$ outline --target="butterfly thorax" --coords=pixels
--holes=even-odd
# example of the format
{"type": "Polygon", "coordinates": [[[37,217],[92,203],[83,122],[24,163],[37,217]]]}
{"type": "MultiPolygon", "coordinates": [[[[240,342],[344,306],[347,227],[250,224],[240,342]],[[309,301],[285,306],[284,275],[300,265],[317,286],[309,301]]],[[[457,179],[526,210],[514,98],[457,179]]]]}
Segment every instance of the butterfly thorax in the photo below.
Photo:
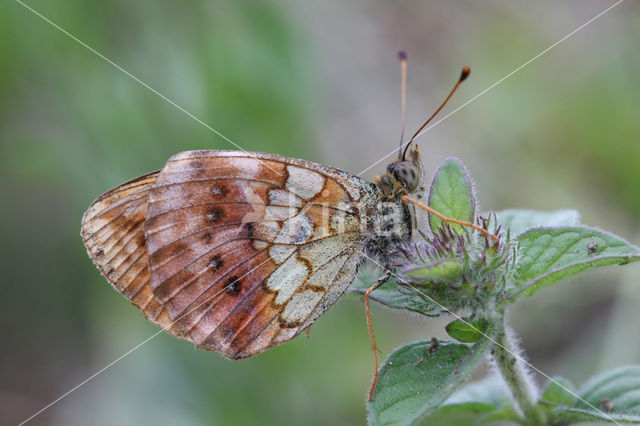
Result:
{"type": "Polygon", "coordinates": [[[388,165],[387,169],[381,176],[377,177],[375,185],[379,192],[380,199],[376,214],[372,216],[372,231],[374,235],[367,247],[368,254],[374,256],[386,265],[395,252],[398,245],[411,239],[417,226],[416,213],[415,208],[411,205],[407,205],[402,199],[402,195],[410,195],[421,198],[424,191],[422,173],[422,164],[417,147],[413,146],[407,157],[401,157],[388,165]]]}

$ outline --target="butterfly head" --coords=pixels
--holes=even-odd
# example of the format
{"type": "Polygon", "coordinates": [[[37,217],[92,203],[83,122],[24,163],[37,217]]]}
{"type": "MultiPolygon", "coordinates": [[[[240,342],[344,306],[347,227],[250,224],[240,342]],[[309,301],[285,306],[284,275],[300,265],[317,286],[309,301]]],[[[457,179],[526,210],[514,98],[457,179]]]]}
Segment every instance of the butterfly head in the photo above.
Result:
{"type": "Polygon", "coordinates": [[[386,171],[378,180],[378,185],[387,199],[398,199],[403,195],[412,194],[421,197],[424,192],[423,175],[423,167],[419,152],[417,145],[413,144],[398,158],[389,164],[386,171]]]}
{"type": "Polygon", "coordinates": [[[458,80],[449,94],[440,106],[422,125],[413,135],[406,144],[404,143],[405,115],[406,64],[407,62],[406,54],[400,51],[399,56],[402,67],[402,128],[400,140],[399,154],[397,159],[388,165],[386,173],[378,179],[378,186],[383,194],[384,198],[389,201],[396,201],[404,195],[411,195],[421,199],[425,189],[423,185],[423,167],[418,148],[414,141],[416,137],[420,136],[425,128],[446,104],[453,94],[464,80],[469,76],[471,68],[464,66],[458,80]]]}
{"type": "Polygon", "coordinates": [[[421,187],[423,183],[423,176],[422,163],[417,146],[412,143],[410,149],[401,157],[387,166],[387,171],[395,177],[404,186],[408,193],[413,193],[421,187]]]}

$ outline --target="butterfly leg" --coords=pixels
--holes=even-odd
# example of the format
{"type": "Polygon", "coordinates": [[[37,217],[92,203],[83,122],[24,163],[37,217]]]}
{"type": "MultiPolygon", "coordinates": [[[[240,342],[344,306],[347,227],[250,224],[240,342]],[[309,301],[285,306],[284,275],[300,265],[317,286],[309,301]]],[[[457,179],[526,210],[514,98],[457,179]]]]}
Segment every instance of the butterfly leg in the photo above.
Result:
{"type": "Polygon", "coordinates": [[[377,348],[373,331],[370,312],[369,297],[372,292],[386,282],[392,274],[387,268],[384,274],[370,287],[364,292],[364,299],[366,318],[368,331],[373,355],[374,367],[374,373],[369,393],[369,401],[372,400],[378,377],[378,365],[377,348]]]}
{"type": "Polygon", "coordinates": [[[447,217],[428,206],[413,198],[407,195],[403,195],[402,198],[404,202],[410,202],[414,204],[420,208],[434,215],[439,218],[445,222],[453,223],[473,228],[481,232],[487,236],[499,242],[501,241],[497,236],[492,234],[488,231],[472,223],[451,218],[447,217]]]}

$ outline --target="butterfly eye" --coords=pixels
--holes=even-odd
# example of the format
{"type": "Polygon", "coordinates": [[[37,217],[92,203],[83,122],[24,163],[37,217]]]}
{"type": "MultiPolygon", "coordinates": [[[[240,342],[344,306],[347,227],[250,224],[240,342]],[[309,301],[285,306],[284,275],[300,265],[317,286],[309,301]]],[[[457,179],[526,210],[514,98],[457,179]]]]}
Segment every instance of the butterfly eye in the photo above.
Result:
{"type": "Polygon", "coordinates": [[[389,166],[389,170],[392,174],[404,184],[408,191],[412,192],[419,186],[420,182],[419,170],[414,164],[408,161],[402,161],[389,166]]]}

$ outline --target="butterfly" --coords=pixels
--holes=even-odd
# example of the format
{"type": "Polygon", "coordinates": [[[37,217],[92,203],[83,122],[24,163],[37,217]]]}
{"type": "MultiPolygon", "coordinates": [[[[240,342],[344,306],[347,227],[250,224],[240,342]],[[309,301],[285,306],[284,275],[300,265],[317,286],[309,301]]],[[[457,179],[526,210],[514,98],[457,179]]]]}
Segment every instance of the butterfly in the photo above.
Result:
{"type": "MultiPolygon", "coordinates": [[[[203,150],[182,152],[170,158],[162,169],[124,183],[97,198],[83,215],[81,234],[90,257],[114,288],[130,300],[146,318],[172,335],[207,350],[216,351],[231,359],[250,357],[292,339],[308,328],[348,289],[365,258],[387,267],[399,244],[410,241],[417,230],[416,205],[444,219],[481,229],[472,224],[446,218],[418,201],[424,193],[422,159],[413,140],[442,108],[470,71],[465,67],[456,85],[442,104],[405,145],[401,142],[398,156],[373,183],[330,166],[271,154],[240,151],[203,150]]],[[[369,313],[368,294],[389,277],[389,267],[386,272],[365,294],[365,307],[375,366],[371,397],[377,376],[377,357],[369,313]]],[[[404,90],[406,78],[406,56],[402,57],[403,69],[403,134],[404,130],[404,90]]]]}

